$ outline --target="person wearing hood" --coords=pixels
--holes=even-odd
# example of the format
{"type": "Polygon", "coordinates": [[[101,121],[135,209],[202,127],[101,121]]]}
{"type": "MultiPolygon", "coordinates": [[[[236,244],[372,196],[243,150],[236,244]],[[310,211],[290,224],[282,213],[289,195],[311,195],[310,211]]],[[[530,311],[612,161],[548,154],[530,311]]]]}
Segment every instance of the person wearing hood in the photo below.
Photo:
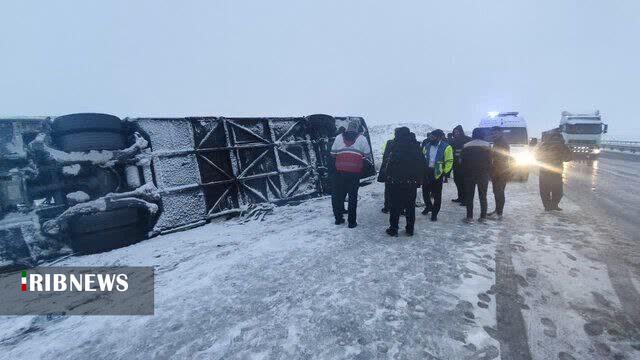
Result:
{"type": "Polygon", "coordinates": [[[490,143],[482,139],[482,132],[480,128],[475,128],[472,133],[472,141],[466,143],[463,148],[460,154],[462,170],[464,177],[464,199],[467,211],[465,222],[469,223],[473,222],[473,211],[475,189],[477,186],[481,209],[480,222],[485,223],[487,216],[487,192],[492,160],[490,143]]]}
{"type": "Polygon", "coordinates": [[[383,207],[381,211],[384,213],[389,213],[390,206],[389,199],[389,191],[390,189],[389,184],[386,180],[386,165],[388,161],[389,155],[393,148],[394,144],[397,134],[398,128],[394,129],[394,135],[392,139],[387,140],[383,147],[383,156],[382,161],[378,175],[377,181],[385,183],[384,198],[384,203],[383,207]]]}
{"type": "Polygon", "coordinates": [[[537,147],[535,154],[537,160],[540,165],[539,174],[539,188],[541,198],[545,211],[561,211],[559,204],[563,195],[563,183],[562,179],[563,169],[563,163],[571,160],[572,154],[570,149],[566,146],[562,134],[558,132],[550,132],[537,147]]]}
{"type": "Polygon", "coordinates": [[[335,171],[333,179],[332,204],[336,225],[344,223],[344,201],[348,194],[348,224],[349,228],[353,228],[357,226],[356,216],[357,210],[357,202],[359,183],[360,177],[363,171],[365,158],[371,154],[371,149],[367,140],[359,131],[359,123],[356,121],[351,121],[343,134],[338,134],[333,143],[331,149],[331,154],[335,159],[335,171]]]}
{"type": "Polygon", "coordinates": [[[452,200],[453,202],[457,202],[464,206],[464,176],[461,164],[461,159],[460,155],[465,144],[472,139],[465,135],[462,125],[457,125],[452,131],[452,139],[450,143],[453,149],[453,155],[454,159],[453,168],[453,176],[457,191],[457,198],[452,200]]]}
{"type": "Polygon", "coordinates": [[[505,191],[506,185],[511,176],[511,165],[510,146],[504,137],[501,128],[496,126],[492,128],[493,147],[492,150],[492,163],[491,176],[492,188],[495,200],[495,210],[487,215],[489,219],[501,220],[505,203],[505,191]]]}
{"type": "Polygon", "coordinates": [[[415,142],[411,137],[408,127],[400,127],[396,133],[396,139],[385,168],[387,181],[390,185],[390,226],[385,232],[391,236],[397,236],[398,232],[400,215],[404,210],[406,218],[406,233],[410,236],[414,234],[415,212],[415,203],[417,188],[420,184],[425,170],[425,162],[424,158],[415,142]]]}
{"type": "Polygon", "coordinates": [[[444,176],[451,171],[453,163],[453,149],[448,143],[444,141],[445,135],[442,130],[438,129],[431,132],[428,138],[422,143],[422,152],[425,158],[425,162],[427,165],[422,187],[423,200],[425,204],[425,208],[421,214],[427,215],[431,211],[431,221],[437,221],[437,216],[441,208],[441,204],[443,181],[444,176]],[[430,201],[433,196],[433,203],[430,201]]]}

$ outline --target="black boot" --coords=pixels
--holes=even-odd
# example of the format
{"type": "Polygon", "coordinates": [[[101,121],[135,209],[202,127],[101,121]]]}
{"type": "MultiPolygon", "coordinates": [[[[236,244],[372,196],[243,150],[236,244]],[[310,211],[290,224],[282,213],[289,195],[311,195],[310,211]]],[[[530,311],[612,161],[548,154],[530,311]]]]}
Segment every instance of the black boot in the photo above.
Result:
{"type": "Polygon", "coordinates": [[[398,236],[398,230],[393,228],[388,228],[387,230],[386,228],[386,233],[391,236],[395,236],[394,237],[398,236]]]}

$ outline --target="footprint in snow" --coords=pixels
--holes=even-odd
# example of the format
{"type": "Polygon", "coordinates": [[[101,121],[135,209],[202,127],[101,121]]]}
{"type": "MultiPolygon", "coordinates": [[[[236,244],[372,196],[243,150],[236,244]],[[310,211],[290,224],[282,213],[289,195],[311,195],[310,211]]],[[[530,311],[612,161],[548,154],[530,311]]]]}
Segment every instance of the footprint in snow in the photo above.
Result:
{"type": "Polygon", "coordinates": [[[543,331],[544,335],[545,335],[552,338],[556,338],[557,336],[557,328],[555,324],[551,319],[545,317],[540,319],[541,324],[546,328],[543,331]]]}
{"type": "Polygon", "coordinates": [[[577,359],[568,353],[566,352],[559,352],[558,355],[558,359],[561,360],[575,360],[577,359]]]}

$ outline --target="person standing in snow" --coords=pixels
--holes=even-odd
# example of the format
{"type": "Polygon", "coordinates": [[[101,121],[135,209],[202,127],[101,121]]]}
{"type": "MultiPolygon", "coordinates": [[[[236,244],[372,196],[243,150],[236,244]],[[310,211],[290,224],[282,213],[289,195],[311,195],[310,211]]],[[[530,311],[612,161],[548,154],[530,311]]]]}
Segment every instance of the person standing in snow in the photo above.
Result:
{"type": "Polygon", "coordinates": [[[561,211],[562,209],[558,206],[563,195],[563,183],[562,179],[563,169],[563,163],[571,160],[571,150],[566,146],[562,134],[558,132],[552,132],[537,146],[536,153],[536,160],[540,163],[539,174],[539,186],[541,198],[545,211],[561,211]]]}
{"type": "Polygon", "coordinates": [[[482,223],[486,222],[487,212],[487,191],[491,168],[491,148],[490,143],[482,139],[482,134],[481,129],[477,128],[472,131],[472,140],[465,144],[460,154],[462,170],[464,175],[464,199],[467,211],[465,222],[469,223],[473,223],[473,212],[475,187],[477,186],[481,209],[481,214],[478,221],[482,223]]]}
{"type": "Polygon", "coordinates": [[[394,131],[394,137],[390,139],[384,144],[383,149],[383,155],[382,162],[378,176],[377,181],[385,183],[384,198],[384,205],[382,209],[382,213],[389,213],[390,206],[389,201],[389,184],[386,180],[386,166],[390,153],[393,148],[394,141],[396,137],[396,133],[398,129],[397,127],[394,131]]]}
{"type": "Polygon", "coordinates": [[[491,176],[492,188],[495,200],[495,210],[487,215],[488,218],[496,220],[501,220],[505,203],[505,191],[506,185],[510,177],[510,166],[511,162],[510,147],[503,135],[500,127],[494,127],[492,130],[493,145],[492,152],[492,161],[491,176]]]}
{"type": "MultiPolygon", "coordinates": [[[[451,145],[453,141],[453,137],[452,133],[447,133],[446,137],[446,141],[451,147],[451,145]]],[[[448,183],[450,176],[451,178],[452,172],[452,171],[449,172],[444,174],[443,177],[443,183],[448,183]]],[[[453,147],[452,148],[453,150],[453,147]]]]}
{"type": "Polygon", "coordinates": [[[331,150],[331,154],[335,159],[335,173],[333,179],[332,206],[336,225],[344,223],[344,202],[347,195],[349,196],[348,205],[348,224],[349,228],[353,228],[357,226],[356,216],[359,181],[364,168],[365,158],[371,154],[371,149],[366,138],[359,131],[359,123],[356,121],[351,121],[343,134],[337,135],[333,143],[331,150]]]}
{"type": "Polygon", "coordinates": [[[464,179],[463,168],[462,168],[460,155],[465,144],[471,140],[468,136],[466,136],[461,125],[457,125],[452,132],[452,140],[450,143],[454,152],[453,174],[454,180],[457,190],[457,198],[452,200],[453,202],[457,202],[464,206],[464,179]]]}
{"type": "Polygon", "coordinates": [[[386,165],[386,176],[390,186],[390,226],[385,232],[391,236],[397,236],[398,232],[400,215],[404,210],[406,218],[406,233],[410,236],[414,234],[415,212],[415,202],[417,189],[420,185],[426,166],[424,158],[414,140],[413,140],[407,127],[400,127],[396,133],[396,138],[393,149],[390,153],[388,161],[386,165]]]}
{"type": "Polygon", "coordinates": [[[431,132],[428,138],[423,142],[421,151],[424,155],[427,166],[425,176],[422,187],[423,200],[426,208],[422,211],[423,216],[431,212],[431,221],[437,221],[437,216],[440,210],[441,206],[443,179],[452,169],[453,161],[453,149],[448,143],[444,141],[445,136],[442,130],[438,129],[431,132]],[[433,196],[433,203],[430,201],[433,196]]]}

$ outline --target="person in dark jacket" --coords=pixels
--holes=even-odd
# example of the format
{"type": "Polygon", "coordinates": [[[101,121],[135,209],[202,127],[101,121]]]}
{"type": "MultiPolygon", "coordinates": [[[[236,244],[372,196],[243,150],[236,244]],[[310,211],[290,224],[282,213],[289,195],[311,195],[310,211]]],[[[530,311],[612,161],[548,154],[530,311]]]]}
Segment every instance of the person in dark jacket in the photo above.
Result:
{"type": "Polygon", "coordinates": [[[452,200],[453,202],[457,202],[464,206],[464,176],[460,156],[462,150],[465,144],[472,139],[466,136],[461,125],[457,125],[452,132],[452,140],[450,143],[454,151],[453,176],[457,191],[457,198],[452,200]]]}
{"type": "Polygon", "coordinates": [[[495,201],[495,210],[487,215],[488,218],[496,220],[501,220],[505,203],[505,191],[506,185],[510,178],[510,167],[511,163],[510,146],[503,135],[500,127],[493,127],[492,132],[493,143],[492,154],[491,180],[495,201]]]}
{"type": "Polygon", "coordinates": [[[550,132],[545,138],[537,147],[536,152],[536,159],[540,165],[539,176],[539,186],[541,198],[545,211],[561,211],[562,209],[558,206],[563,196],[563,183],[562,179],[563,169],[563,163],[571,160],[571,150],[567,147],[561,134],[557,132],[550,132]]]}
{"type": "Polygon", "coordinates": [[[378,182],[385,182],[384,199],[384,205],[381,211],[384,213],[389,213],[390,206],[389,199],[389,191],[390,189],[389,184],[386,180],[386,166],[388,161],[389,155],[393,148],[396,135],[398,128],[394,129],[394,137],[386,142],[383,148],[383,156],[381,165],[380,170],[378,176],[378,182]]]}
{"type": "Polygon", "coordinates": [[[464,199],[467,211],[467,215],[464,221],[468,223],[473,222],[473,211],[475,189],[477,186],[481,209],[481,214],[478,221],[485,223],[487,214],[487,191],[491,168],[491,148],[490,143],[482,139],[482,134],[481,129],[477,128],[472,131],[472,140],[465,144],[460,154],[462,171],[464,175],[464,199]]]}
{"type": "Polygon", "coordinates": [[[425,170],[425,163],[424,158],[415,142],[411,137],[409,129],[405,127],[402,127],[397,130],[394,146],[389,156],[388,162],[386,166],[386,176],[390,186],[390,226],[386,231],[389,236],[398,236],[399,220],[400,215],[404,210],[406,218],[406,233],[411,236],[414,232],[416,191],[419,186],[425,170]]]}
{"type": "Polygon", "coordinates": [[[364,169],[366,157],[371,154],[371,149],[367,140],[359,131],[359,123],[356,121],[351,121],[343,134],[338,134],[334,140],[331,149],[331,154],[335,159],[335,173],[333,177],[332,200],[332,206],[336,225],[344,223],[344,202],[347,194],[349,198],[348,203],[348,224],[349,228],[353,228],[357,226],[356,218],[359,181],[364,169]]]}
{"type": "Polygon", "coordinates": [[[444,177],[451,171],[453,162],[453,152],[452,148],[448,143],[443,140],[445,136],[443,130],[437,129],[430,133],[429,137],[423,142],[421,150],[425,158],[425,162],[427,165],[422,187],[423,200],[425,204],[425,208],[421,214],[427,215],[431,211],[431,221],[437,221],[437,216],[441,207],[441,202],[443,182],[444,177]],[[432,196],[434,201],[431,201],[432,196]]]}

